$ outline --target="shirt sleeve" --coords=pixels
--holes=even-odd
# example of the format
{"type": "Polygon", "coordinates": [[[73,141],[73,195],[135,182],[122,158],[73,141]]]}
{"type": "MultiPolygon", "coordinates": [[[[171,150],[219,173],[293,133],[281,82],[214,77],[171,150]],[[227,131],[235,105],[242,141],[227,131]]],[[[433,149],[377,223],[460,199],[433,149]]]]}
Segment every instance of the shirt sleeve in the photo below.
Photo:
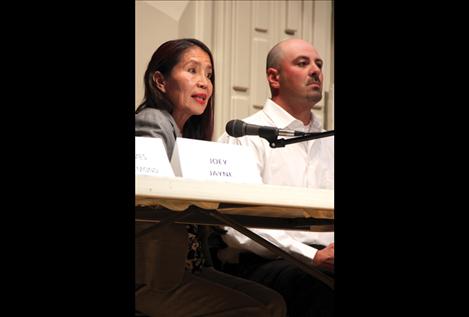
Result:
{"type": "MultiPolygon", "coordinates": [[[[317,249],[299,241],[290,236],[290,232],[285,230],[265,229],[256,229],[250,228],[250,230],[280,248],[295,256],[308,260],[312,261],[316,255],[317,249]]],[[[240,251],[249,251],[266,258],[273,259],[277,257],[273,253],[256,242],[245,236],[234,229],[226,226],[227,233],[222,236],[224,241],[228,246],[239,250],[240,251]]]]}

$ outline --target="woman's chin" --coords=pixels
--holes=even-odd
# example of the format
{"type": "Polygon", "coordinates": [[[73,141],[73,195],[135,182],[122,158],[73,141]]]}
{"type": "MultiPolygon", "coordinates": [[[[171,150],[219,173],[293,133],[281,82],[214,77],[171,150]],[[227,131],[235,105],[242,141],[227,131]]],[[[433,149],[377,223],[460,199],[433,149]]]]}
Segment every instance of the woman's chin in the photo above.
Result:
{"type": "Polygon", "coordinates": [[[199,115],[203,114],[204,110],[205,112],[206,106],[203,107],[199,107],[195,109],[192,109],[192,115],[199,115]]]}

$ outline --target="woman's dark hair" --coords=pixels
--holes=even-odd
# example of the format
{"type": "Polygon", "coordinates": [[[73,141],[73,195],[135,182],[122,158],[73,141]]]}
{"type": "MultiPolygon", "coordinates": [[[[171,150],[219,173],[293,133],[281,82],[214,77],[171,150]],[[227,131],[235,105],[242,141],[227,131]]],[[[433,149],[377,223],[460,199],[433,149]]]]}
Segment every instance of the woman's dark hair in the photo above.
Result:
{"type": "Polygon", "coordinates": [[[215,85],[215,74],[213,58],[209,48],[199,40],[187,38],[168,41],[162,44],[153,54],[144,75],[145,93],[143,101],[136,109],[136,113],[147,107],[165,110],[172,114],[173,106],[165,94],[155,87],[153,80],[154,73],[158,71],[166,78],[169,76],[173,68],[180,60],[184,52],[188,49],[195,46],[199,47],[209,55],[212,66],[212,75],[210,79],[212,83],[213,89],[212,95],[208,101],[205,111],[200,115],[192,115],[184,125],[182,133],[183,137],[205,140],[211,140],[213,132],[213,116],[215,85]]]}

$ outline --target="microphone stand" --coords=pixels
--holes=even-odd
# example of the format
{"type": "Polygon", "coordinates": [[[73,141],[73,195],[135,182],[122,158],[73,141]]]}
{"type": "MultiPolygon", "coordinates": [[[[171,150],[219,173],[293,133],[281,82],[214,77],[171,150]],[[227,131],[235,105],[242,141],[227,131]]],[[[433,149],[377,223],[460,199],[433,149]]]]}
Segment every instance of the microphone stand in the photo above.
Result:
{"type": "Polygon", "coordinates": [[[259,135],[264,138],[268,141],[271,148],[284,147],[289,144],[307,141],[314,139],[328,137],[328,136],[332,136],[335,134],[335,130],[331,130],[329,131],[321,132],[317,132],[307,133],[303,136],[287,139],[281,138],[283,139],[277,139],[277,135],[259,135]]]}

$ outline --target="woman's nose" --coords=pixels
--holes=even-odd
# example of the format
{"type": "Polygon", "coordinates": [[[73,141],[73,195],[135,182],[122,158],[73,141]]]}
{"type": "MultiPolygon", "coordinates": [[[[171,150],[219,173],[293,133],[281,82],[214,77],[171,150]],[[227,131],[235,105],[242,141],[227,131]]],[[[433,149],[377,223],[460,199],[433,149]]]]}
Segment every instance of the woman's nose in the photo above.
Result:
{"type": "Polygon", "coordinates": [[[208,86],[209,79],[205,76],[200,76],[199,80],[197,82],[197,86],[200,88],[204,88],[205,90],[208,86]]]}

